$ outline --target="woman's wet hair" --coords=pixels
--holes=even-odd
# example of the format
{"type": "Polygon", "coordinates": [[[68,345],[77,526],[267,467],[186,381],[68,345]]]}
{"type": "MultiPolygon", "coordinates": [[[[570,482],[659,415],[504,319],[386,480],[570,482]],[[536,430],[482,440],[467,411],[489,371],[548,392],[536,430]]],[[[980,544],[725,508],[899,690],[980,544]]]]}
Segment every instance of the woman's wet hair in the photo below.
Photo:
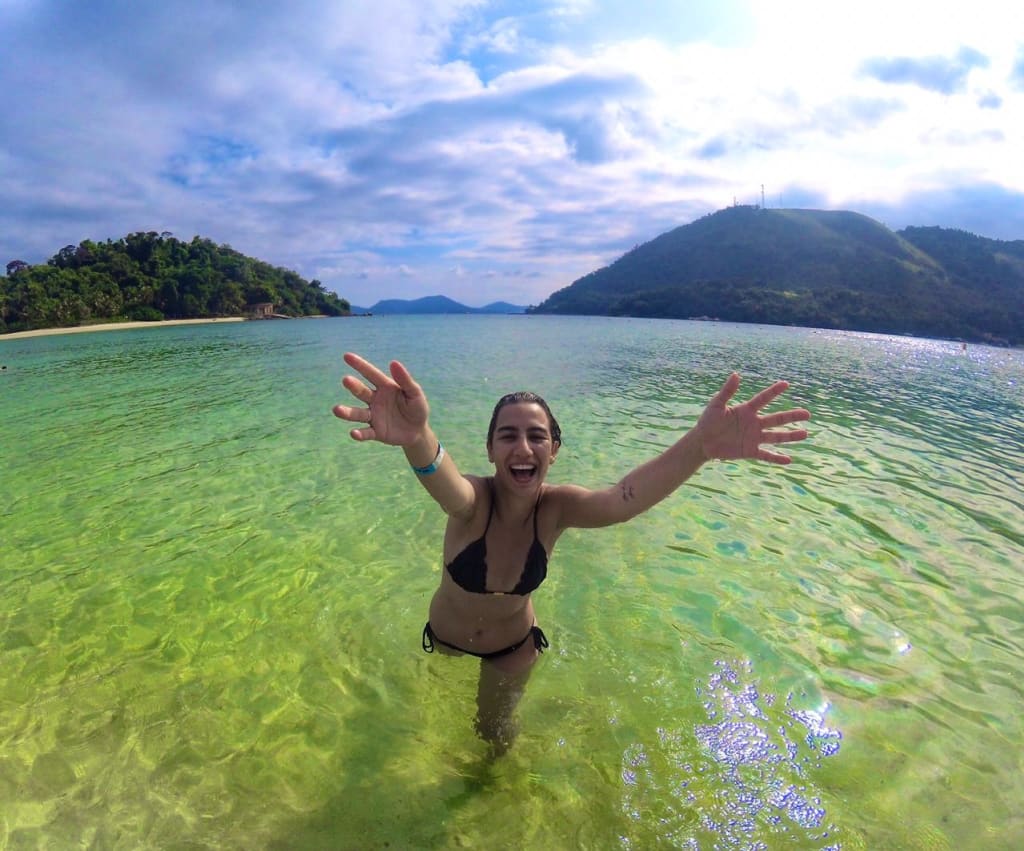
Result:
{"type": "Polygon", "coordinates": [[[492,445],[498,415],[501,409],[507,405],[527,403],[537,404],[544,410],[549,422],[549,429],[553,443],[561,445],[561,431],[558,423],[545,400],[537,394],[526,391],[518,391],[506,395],[500,398],[494,408],[487,432],[487,447],[492,445]]]}

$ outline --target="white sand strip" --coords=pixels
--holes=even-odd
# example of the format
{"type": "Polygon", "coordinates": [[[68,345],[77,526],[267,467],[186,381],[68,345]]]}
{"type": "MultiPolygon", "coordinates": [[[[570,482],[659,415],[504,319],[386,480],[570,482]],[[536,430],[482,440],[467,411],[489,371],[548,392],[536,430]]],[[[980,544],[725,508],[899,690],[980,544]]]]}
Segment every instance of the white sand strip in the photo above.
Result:
{"type": "Polygon", "coordinates": [[[132,321],[117,323],[99,324],[82,326],[50,328],[0,334],[0,340],[89,332],[180,325],[218,323],[241,322],[246,320],[241,317],[223,317],[225,318],[191,319],[152,321],[132,321]]]}

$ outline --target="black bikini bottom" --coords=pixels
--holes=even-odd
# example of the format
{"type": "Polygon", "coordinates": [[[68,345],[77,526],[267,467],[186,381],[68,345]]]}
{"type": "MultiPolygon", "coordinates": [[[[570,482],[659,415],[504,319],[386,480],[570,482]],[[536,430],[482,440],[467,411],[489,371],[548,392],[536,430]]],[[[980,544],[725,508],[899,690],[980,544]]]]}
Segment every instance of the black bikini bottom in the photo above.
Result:
{"type": "Polygon", "coordinates": [[[541,652],[549,646],[548,640],[541,629],[535,625],[530,630],[521,640],[507,647],[493,652],[481,653],[463,648],[445,641],[437,637],[428,621],[424,628],[422,636],[422,647],[424,651],[430,653],[434,652],[436,643],[460,652],[483,659],[493,659],[505,656],[514,652],[522,646],[532,637],[537,651],[541,652]]]}

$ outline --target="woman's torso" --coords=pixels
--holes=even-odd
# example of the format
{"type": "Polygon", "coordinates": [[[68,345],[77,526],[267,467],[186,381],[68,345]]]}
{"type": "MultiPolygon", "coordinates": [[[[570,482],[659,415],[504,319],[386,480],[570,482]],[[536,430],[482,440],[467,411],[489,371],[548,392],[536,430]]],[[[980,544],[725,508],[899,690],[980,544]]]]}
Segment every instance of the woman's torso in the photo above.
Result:
{"type": "Polygon", "coordinates": [[[510,523],[502,511],[501,500],[490,479],[474,480],[478,498],[478,507],[469,523],[450,517],[446,530],[441,584],[431,600],[429,619],[435,632],[447,642],[479,652],[493,652],[520,640],[536,622],[530,593],[509,593],[518,588],[529,587],[544,577],[542,569],[538,574],[538,560],[542,559],[544,567],[558,536],[551,501],[545,506],[545,485],[528,516],[510,523]],[[448,569],[458,560],[456,572],[464,584],[474,589],[485,588],[487,593],[461,587],[448,569]]]}

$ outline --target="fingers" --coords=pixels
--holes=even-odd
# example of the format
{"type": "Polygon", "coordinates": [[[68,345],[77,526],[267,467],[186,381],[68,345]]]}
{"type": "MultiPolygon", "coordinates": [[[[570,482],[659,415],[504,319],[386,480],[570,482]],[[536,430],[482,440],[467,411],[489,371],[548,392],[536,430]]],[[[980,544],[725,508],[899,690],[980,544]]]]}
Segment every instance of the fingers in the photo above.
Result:
{"type": "Polygon", "coordinates": [[[740,384],[740,375],[734,371],[726,380],[718,392],[714,395],[710,401],[709,406],[720,406],[725,407],[735,394],[740,384]]]}
{"type": "Polygon", "coordinates": [[[749,400],[747,404],[756,410],[763,408],[769,404],[786,390],[789,386],[788,382],[782,381],[778,381],[758,393],[749,400]]]}
{"type": "Polygon", "coordinates": [[[807,438],[808,434],[807,429],[798,429],[800,430],[778,431],[767,431],[762,433],[760,442],[772,444],[801,441],[807,438]]]}
{"type": "Polygon", "coordinates": [[[379,387],[390,382],[389,377],[371,363],[358,355],[351,353],[344,354],[344,362],[357,371],[375,387],[379,387]]]}
{"type": "MultiPolygon", "coordinates": [[[[802,441],[809,435],[806,429],[798,429],[787,431],[766,431],[761,434],[760,443],[775,444],[802,441]]],[[[772,451],[759,445],[756,454],[757,460],[780,465],[787,465],[791,463],[791,457],[781,453],[772,451]]],[[[784,412],[788,414],[796,412],[784,412]]]]}
{"type": "Polygon", "coordinates": [[[791,463],[792,459],[788,456],[770,451],[765,449],[760,449],[757,454],[757,459],[765,462],[783,465],[787,465],[791,463]]]}
{"type": "Polygon", "coordinates": [[[331,410],[338,418],[357,423],[365,423],[365,427],[351,429],[349,433],[354,440],[361,441],[368,441],[376,439],[376,433],[370,422],[370,412],[366,409],[342,405],[337,405],[331,410]]]}
{"type": "Polygon", "coordinates": [[[342,380],[343,386],[357,399],[365,404],[369,404],[372,398],[373,392],[360,381],[353,376],[344,376],[342,380]]]}
{"type": "Polygon", "coordinates": [[[793,409],[766,415],[760,417],[760,422],[763,428],[772,428],[796,422],[810,419],[810,412],[805,409],[793,409]]]}
{"type": "Polygon", "coordinates": [[[407,397],[414,397],[422,393],[421,388],[403,364],[396,360],[390,363],[390,370],[392,379],[397,383],[400,388],[407,397]]]}
{"type": "Polygon", "coordinates": [[[352,422],[359,423],[370,423],[370,411],[364,408],[348,406],[339,404],[333,407],[332,411],[336,417],[352,422]]]}

